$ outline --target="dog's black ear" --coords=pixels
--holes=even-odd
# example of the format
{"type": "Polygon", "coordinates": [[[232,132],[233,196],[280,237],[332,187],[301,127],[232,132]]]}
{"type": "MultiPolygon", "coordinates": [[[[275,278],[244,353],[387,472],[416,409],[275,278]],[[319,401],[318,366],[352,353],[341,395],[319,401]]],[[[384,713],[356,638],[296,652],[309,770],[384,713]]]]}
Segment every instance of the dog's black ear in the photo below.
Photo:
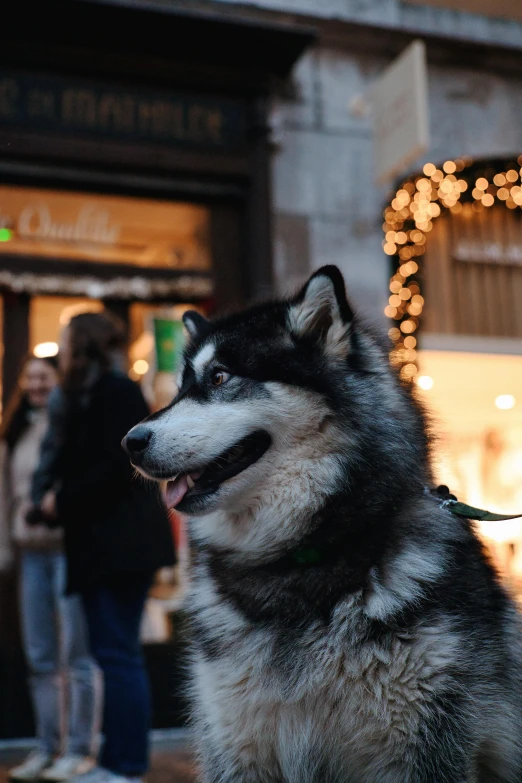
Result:
{"type": "Polygon", "coordinates": [[[196,311],[190,310],[183,314],[182,319],[185,327],[192,341],[198,340],[201,338],[208,332],[210,324],[206,318],[196,311]]]}
{"type": "Polygon", "coordinates": [[[349,333],[353,318],[353,312],[346,296],[344,280],[338,268],[334,266],[324,266],[313,274],[290,305],[288,321],[290,330],[298,337],[315,337],[324,343],[326,349],[335,354],[346,354],[349,347],[349,333]]]}

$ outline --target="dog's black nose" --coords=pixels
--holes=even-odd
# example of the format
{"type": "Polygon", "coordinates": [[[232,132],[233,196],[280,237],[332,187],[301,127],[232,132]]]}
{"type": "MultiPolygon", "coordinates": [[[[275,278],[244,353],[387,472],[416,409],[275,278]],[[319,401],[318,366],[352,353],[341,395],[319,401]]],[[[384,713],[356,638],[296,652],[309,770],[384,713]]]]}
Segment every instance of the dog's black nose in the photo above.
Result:
{"type": "Polygon", "coordinates": [[[152,432],[146,425],[142,424],[133,428],[122,441],[122,446],[133,460],[142,455],[147,448],[152,438],[152,432]]]}

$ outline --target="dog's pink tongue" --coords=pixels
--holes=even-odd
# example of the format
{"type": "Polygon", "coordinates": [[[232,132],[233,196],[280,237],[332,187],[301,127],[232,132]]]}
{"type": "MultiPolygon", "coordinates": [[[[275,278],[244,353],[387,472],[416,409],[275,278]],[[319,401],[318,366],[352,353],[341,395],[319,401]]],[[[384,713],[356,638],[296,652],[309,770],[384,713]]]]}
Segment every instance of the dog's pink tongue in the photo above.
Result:
{"type": "Polygon", "coordinates": [[[186,475],[184,475],[174,480],[168,481],[165,490],[165,501],[168,509],[172,509],[176,507],[183,498],[189,489],[186,475]]]}

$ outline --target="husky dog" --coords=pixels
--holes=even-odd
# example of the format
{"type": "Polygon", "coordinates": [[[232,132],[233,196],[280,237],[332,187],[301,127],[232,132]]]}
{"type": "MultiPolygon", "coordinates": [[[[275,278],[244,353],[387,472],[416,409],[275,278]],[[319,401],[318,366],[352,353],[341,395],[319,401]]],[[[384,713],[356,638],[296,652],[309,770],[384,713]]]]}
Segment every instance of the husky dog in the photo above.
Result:
{"type": "Polygon", "coordinates": [[[455,518],[430,491],[429,441],[420,408],[389,365],[385,350],[351,310],[341,274],[334,266],[317,271],[293,299],[258,306],[211,323],[192,311],[184,319],[189,336],[178,394],[172,404],[133,429],[124,442],[133,463],[145,476],[166,482],[166,503],[186,515],[193,557],[189,607],[193,633],[192,694],[202,782],[213,783],[522,783],[522,646],[518,615],[468,521],[455,518]]]}

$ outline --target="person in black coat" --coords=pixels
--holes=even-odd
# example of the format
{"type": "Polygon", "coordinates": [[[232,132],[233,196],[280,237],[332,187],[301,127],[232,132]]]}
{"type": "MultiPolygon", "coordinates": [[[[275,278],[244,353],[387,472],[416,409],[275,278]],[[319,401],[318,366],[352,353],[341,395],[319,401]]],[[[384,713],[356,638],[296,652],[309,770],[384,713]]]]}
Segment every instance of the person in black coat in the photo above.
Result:
{"type": "Polygon", "coordinates": [[[122,330],[113,318],[103,313],[84,313],[73,318],[63,333],[60,355],[61,393],[53,399],[49,432],[45,440],[40,471],[35,474],[32,497],[37,498],[49,487],[41,499],[42,512],[64,526],[68,573],[68,591],[80,593],[88,622],[91,650],[104,675],[104,743],[99,767],[81,777],[83,783],[112,783],[142,776],[148,765],[147,737],[150,720],[150,703],[148,683],[139,641],[139,630],[146,597],[156,569],[174,564],[173,542],[167,514],[156,487],[135,475],[121,447],[121,441],[130,428],[147,416],[149,412],[141,391],[123,372],[113,369],[114,359],[122,345],[122,330]]]}

